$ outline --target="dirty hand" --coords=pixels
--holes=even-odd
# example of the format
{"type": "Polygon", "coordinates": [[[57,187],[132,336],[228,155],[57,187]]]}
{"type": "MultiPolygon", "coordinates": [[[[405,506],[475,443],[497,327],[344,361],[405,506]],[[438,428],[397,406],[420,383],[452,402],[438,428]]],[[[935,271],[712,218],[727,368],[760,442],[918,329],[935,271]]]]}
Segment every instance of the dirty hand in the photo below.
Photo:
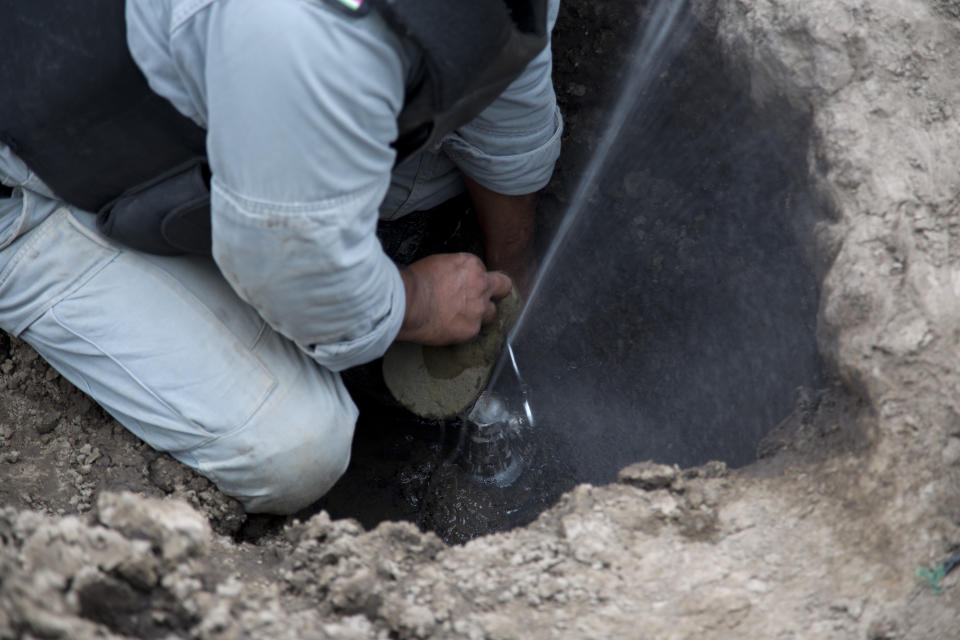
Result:
{"type": "Polygon", "coordinates": [[[511,279],[503,273],[488,271],[480,259],[469,253],[432,255],[417,261],[400,271],[405,287],[407,303],[403,324],[396,340],[439,346],[467,342],[478,334],[482,324],[489,322],[497,315],[494,300],[504,297],[511,290],[511,279]]]}

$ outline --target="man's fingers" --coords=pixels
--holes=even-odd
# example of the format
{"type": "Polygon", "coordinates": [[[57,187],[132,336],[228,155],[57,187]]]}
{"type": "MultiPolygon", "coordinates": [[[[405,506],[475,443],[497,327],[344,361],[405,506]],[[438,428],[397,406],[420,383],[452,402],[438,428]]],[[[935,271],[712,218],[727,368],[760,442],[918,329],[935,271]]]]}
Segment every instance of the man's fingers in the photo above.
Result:
{"type": "Polygon", "coordinates": [[[512,287],[512,282],[508,275],[501,272],[489,272],[486,274],[487,280],[484,297],[485,303],[485,307],[482,319],[482,324],[487,324],[493,321],[496,316],[497,310],[494,300],[502,298],[509,294],[512,287]]]}
{"type": "Polygon", "coordinates": [[[512,282],[509,276],[501,272],[492,271],[487,273],[487,284],[486,293],[490,298],[497,299],[505,297],[510,291],[512,287],[512,282]]]}
{"type": "Polygon", "coordinates": [[[491,322],[495,319],[497,312],[497,307],[492,301],[488,299],[485,306],[484,313],[482,319],[482,324],[487,324],[491,322]]]}

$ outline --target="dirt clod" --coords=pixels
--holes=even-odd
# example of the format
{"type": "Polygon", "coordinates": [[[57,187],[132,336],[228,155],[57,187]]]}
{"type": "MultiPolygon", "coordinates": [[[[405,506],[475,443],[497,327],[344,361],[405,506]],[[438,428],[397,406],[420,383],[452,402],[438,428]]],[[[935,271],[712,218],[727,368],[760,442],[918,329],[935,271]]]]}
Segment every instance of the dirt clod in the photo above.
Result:
{"type": "Polygon", "coordinates": [[[623,469],[618,473],[617,481],[621,483],[639,487],[645,489],[652,490],[670,487],[680,475],[679,467],[659,464],[651,461],[635,463],[623,469]]]}

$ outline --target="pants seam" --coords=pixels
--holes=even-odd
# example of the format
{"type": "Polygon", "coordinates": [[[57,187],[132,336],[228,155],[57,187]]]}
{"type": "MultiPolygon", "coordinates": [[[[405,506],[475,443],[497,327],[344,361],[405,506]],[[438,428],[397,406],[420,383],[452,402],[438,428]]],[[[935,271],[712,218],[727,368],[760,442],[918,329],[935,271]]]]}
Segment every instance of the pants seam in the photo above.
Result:
{"type": "Polygon", "coordinates": [[[206,434],[207,438],[200,443],[184,449],[186,451],[206,445],[217,438],[204,428],[193,421],[187,419],[178,411],[171,406],[157,394],[137,376],[119,361],[108,353],[94,341],[82,335],[75,331],[59,318],[54,307],[50,307],[49,313],[53,319],[61,328],[92,347],[98,352],[107,358],[133,380],[139,387],[145,391],[161,405],[184,422],[195,428],[200,432],[206,434]]]}
{"type": "MultiPolygon", "coordinates": [[[[43,228],[37,228],[37,233],[25,241],[23,246],[17,249],[16,253],[0,273],[0,287],[3,287],[31,248],[52,232],[52,226],[45,226],[46,219],[40,226],[43,228]]],[[[63,209],[57,209],[48,219],[52,218],[60,214],[63,209]]]]}
{"type": "MultiPolygon", "coordinates": [[[[197,449],[213,444],[221,440],[232,437],[246,430],[252,423],[259,412],[263,409],[278,387],[278,382],[274,379],[269,389],[264,395],[259,405],[242,424],[227,432],[219,434],[212,434],[210,439],[202,443],[180,450],[185,453],[191,453],[197,449]]],[[[204,462],[194,456],[199,462],[198,467],[209,473],[216,473],[209,470],[204,462]]],[[[298,373],[295,381],[285,385],[287,389],[293,388],[302,374],[298,373]]]]}
{"type": "Polygon", "coordinates": [[[49,304],[40,308],[15,329],[14,335],[18,337],[48,311],[52,311],[55,306],[73,293],[115,260],[116,256],[114,256],[93,268],[86,274],[79,278],[59,295],[50,300],[49,304]]]}
{"type": "MultiPolygon", "coordinates": [[[[253,352],[258,346],[266,332],[268,328],[268,323],[261,318],[260,326],[258,331],[256,335],[249,346],[249,350],[251,351],[251,355],[256,356],[253,352]]],[[[276,385],[276,381],[274,381],[274,386],[276,385]]]]}

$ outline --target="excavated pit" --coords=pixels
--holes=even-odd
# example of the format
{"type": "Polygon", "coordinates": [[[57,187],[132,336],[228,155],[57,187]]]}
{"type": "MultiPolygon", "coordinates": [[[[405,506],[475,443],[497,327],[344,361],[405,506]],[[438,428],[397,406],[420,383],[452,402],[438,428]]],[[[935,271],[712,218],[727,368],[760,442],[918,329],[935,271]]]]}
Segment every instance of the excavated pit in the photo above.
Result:
{"type": "MultiPolygon", "coordinates": [[[[636,72],[637,41],[656,2],[643,11],[610,7],[595,13],[603,23],[585,29],[575,14],[592,10],[579,4],[565,10],[555,33],[556,74],[568,131],[557,175],[540,202],[542,256],[566,215],[576,215],[565,241],[545,271],[543,285],[514,342],[518,363],[530,393],[537,423],[512,444],[526,471],[508,488],[475,481],[463,463],[472,445],[459,421],[426,424],[400,412],[363,403],[350,470],[319,505],[336,517],[354,517],[370,528],[384,520],[407,519],[453,543],[527,523],[578,483],[611,483],[620,469],[641,459],[689,467],[716,460],[738,468],[755,460],[763,437],[825,383],[814,334],[819,298],[813,228],[821,213],[810,190],[804,153],[809,137],[807,115],[775,103],[759,109],[751,102],[748,83],[725,67],[713,35],[685,13],[663,34],[646,32],[644,39],[668,38],[673,44],[636,95],[621,95],[629,73],[636,72]],[[628,113],[607,153],[601,148],[617,101],[628,113]],[[591,162],[597,179],[581,204],[576,202],[578,186],[591,162]]],[[[516,396],[518,383],[509,369],[492,386],[505,397],[516,396]]],[[[434,212],[435,217],[456,215],[457,209],[434,212]]]]}
{"type": "MultiPolygon", "coordinates": [[[[722,186],[748,174],[779,176],[745,199],[778,212],[768,220],[754,210],[738,213],[769,233],[706,214],[701,226],[723,247],[734,246],[802,291],[813,281],[817,343],[827,368],[798,356],[799,392],[770,378],[771,406],[738,414],[757,419],[744,453],[762,458],[731,472],[716,463],[681,470],[667,465],[634,464],[616,474],[600,465],[556,464],[557,458],[595,458],[598,403],[583,415],[566,415],[564,401],[535,400],[564,414],[532,445],[557,448],[534,498],[513,503],[535,505],[518,523],[504,520],[502,492],[488,504],[435,469],[456,445],[437,427],[365,420],[358,433],[355,470],[372,460],[388,472],[355,476],[329,508],[379,524],[368,532],[354,521],[321,514],[283,522],[248,517],[204,479],[140,443],[44,364],[22,341],[0,337],[0,638],[112,639],[365,638],[549,639],[560,638],[943,640],[957,637],[960,572],[930,579],[960,548],[960,287],[960,137],[955,104],[960,91],[960,12],[953,0],[693,0],[701,24],[684,53],[703,91],[683,88],[682,57],[657,81],[657,95],[681,98],[668,110],[647,106],[646,123],[667,121],[686,149],[699,134],[713,140],[710,151],[744,150],[739,139],[705,136],[718,124],[748,136],[761,159],[662,167],[636,149],[619,179],[605,173],[592,205],[632,211],[636,200],[682,204],[672,216],[652,207],[639,227],[645,241],[662,248],[662,262],[641,250],[630,267],[655,267],[650,282],[710,284],[703,271],[673,272],[687,238],[705,244],[683,213],[705,199],[676,175],[720,176],[721,203],[738,199],[722,186]],[[421,510],[432,477],[439,505],[463,505],[483,516],[443,526],[442,509],[421,510]],[[598,486],[578,485],[545,510],[554,484],[574,483],[584,467],[598,470],[598,486]],[[518,524],[540,513],[532,523],[450,546],[408,522],[430,525],[452,540],[518,524]],[[782,248],[785,260],[768,262],[740,238],[782,248]],[[779,270],[795,257],[805,269],[779,270]],[[708,94],[735,96],[728,102],[706,100],[708,94]]],[[[598,138],[629,37],[644,9],[613,0],[564,2],[555,42],[557,90],[567,119],[565,155],[543,204],[544,212],[563,212],[598,138]]],[[[653,303],[637,338],[614,350],[594,312],[572,302],[557,307],[564,317],[599,323],[585,344],[563,338],[564,321],[524,341],[521,365],[528,376],[538,352],[567,362],[619,353],[662,355],[641,362],[659,372],[714,325],[705,316],[674,323],[653,303]]],[[[811,318],[748,314],[742,333],[732,310],[716,301],[709,312],[743,344],[743,334],[765,335],[779,322],[812,329],[811,318]]],[[[690,392],[676,411],[718,416],[749,392],[731,383],[734,395],[690,392]]],[[[619,391],[605,368],[591,381],[544,367],[566,394],[619,391]]],[[[777,345],[760,355],[747,349],[729,371],[749,385],[749,368],[787,359],[777,345]]],[[[751,287],[741,299],[730,265],[715,263],[721,299],[749,307],[751,287]]],[[[580,291],[571,282],[562,291],[619,304],[624,296],[580,291]]],[[[655,376],[644,397],[656,409],[658,392],[673,387],[655,376]]],[[[668,412],[649,409],[633,421],[672,420],[668,412]]],[[[631,246],[623,226],[611,223],[614,242],[631,246]]],[[[803,355],[811,334],[789,337],[803,355]]],[[[622,263],[594,250],[593,261],[622,263]]],[[[706,364],[730,360],[695,354],[706,364]]]]}

